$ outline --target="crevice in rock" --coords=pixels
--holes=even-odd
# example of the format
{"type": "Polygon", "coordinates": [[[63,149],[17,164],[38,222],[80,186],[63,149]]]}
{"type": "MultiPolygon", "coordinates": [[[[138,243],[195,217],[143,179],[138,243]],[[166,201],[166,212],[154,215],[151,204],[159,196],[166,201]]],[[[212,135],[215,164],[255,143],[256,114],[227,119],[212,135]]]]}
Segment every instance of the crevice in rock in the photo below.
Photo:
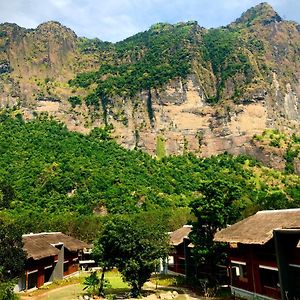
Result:
{"type": "Polygon", "coordinates": [[[148,91],[147,100],[147,109],[148,115],[150,122],[152,128],[154,128],[154,122],[155,118],[152,104],[152,97],[151,90],[149,87],[148,91]]]}

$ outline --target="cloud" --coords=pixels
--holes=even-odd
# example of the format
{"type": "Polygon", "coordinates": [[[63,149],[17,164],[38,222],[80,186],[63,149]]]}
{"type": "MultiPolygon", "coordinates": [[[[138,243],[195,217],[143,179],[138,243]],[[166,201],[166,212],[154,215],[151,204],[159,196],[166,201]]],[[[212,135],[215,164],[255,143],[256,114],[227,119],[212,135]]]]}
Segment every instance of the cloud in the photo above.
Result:
{"type": "MultiPolygon", "coordinates": [[[[133,34],[148,29],[153,23],[162,22],[166,22],[175,23],[180,21],[197,20],[199,24],[205,27],[215,27],[228,24],[240,16],[243,11],[257,4],[262,0],[159,0],[55,0],[29,0],[25,1],[21,0],[10,0],[8,1],[0,1],[0,22],[13,22],[28,28],[36,27],[40,23],[50,20],[54,20],[58,21],[74,30],[79,36],[97,37],[103,40],[116,41],[123,39],[133,34]]],[[[300,22],[300,0],[269,0],[270,4],[285,18],[294,20],[300,22]]]]}
{"type": "Polygon", "coordinates": [[[71,4],[71,1],[69,0],[50,0],[49,2],[55,7],[59,8],[57,9],[62,9],[66,7],[71,4]]]}

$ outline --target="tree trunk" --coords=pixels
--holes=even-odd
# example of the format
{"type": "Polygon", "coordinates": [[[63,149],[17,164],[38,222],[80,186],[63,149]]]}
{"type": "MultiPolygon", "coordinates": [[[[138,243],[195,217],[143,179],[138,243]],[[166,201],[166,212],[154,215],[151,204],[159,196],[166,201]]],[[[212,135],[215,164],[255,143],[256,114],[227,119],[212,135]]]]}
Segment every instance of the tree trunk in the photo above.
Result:
{"type": "Polygon", "coordinates": [[[142,286],[138,284],[134,283],[132,285],[131,293],[133,298],[140,298],[141,296],[141,292],[142,286]]]}
{"type": "Polygon", "coordinates": [[[104,296],[104,287],[105,273],[107,269],[105,265],[102,269],[102,272],[100,280],[99,291],[99,295],[104,296]]]}

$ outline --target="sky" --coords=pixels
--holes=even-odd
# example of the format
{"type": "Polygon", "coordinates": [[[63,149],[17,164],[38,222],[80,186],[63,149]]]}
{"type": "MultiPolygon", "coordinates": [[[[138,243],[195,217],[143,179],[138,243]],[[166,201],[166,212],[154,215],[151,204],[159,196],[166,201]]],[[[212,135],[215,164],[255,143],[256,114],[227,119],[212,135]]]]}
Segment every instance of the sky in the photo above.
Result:
{"type": "MultiPolygon", "coordinates": [[[[177,23],[183,21],[196,20],[202,26],[208,28],[226,25],[233,21],[249,8],[263,1],[261,0],[105,0],[0,0],[0,23],[7,22],[16,23],[22,27],[31,28],[35,28],[41,23],[52,20],[57,21],[70,28],[79,36],[84,36],[90,38],[98,38],[102,40],[114,42],[119,41],[138,32],[146,30],[152,25],[159,22],[177,23]]],[[[270,0],[268,2],[284,19],[297,21],[300,24],[300,0],[270,0]]]]}

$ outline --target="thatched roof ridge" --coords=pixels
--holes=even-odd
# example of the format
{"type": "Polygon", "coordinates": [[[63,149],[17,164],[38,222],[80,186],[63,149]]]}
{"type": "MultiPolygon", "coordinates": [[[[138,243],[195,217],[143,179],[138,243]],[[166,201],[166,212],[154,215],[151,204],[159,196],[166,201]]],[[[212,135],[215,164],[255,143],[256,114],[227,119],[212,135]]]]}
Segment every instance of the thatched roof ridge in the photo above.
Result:
{"type": "Polygon", "coordinates": [[[189,233],[192,231],[192,226],[190,225],[184,225],[184,226],[178,229],[173,232],[170,233],[170,244],[174,246],[176,246],[182,243],[183,243],[184,238],[188,238],[189,233]]]}
{"type": "Polygon", "coordinates": [[[248,244],[257,244],[262,245],[266,243],[273,238],[273,231],[277,229],[291,229],[300,228],[300,209],[286,209],[284,210],[274,210],[260,211],[253,215],[220,231],[215,234],[214,241],[219,242],[237,243],[248,244]]]}
{"type": "Polygon", "coordinates": [[[44,232],[46,233],[31,234],[27,234],[22,236],[23,241],[24,245],[24,250],[27,254],[27,259],[31,258],[35,260],[50,256],[54,256],[59,253],[59,249],[56,248],[55,245],[63,244],[65,248],[71,251],[76,251],[81,250],[85,248],[91,248],[88,244],[79,240],[64,234],[60,232],[44,232]]]}

